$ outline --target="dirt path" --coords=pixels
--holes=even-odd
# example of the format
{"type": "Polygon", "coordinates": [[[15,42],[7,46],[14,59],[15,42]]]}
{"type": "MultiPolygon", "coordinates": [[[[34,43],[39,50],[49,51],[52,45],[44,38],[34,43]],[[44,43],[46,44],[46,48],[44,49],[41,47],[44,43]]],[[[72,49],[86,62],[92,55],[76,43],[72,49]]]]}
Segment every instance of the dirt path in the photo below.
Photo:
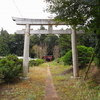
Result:
{"type": "Polygon", "coordinates": [[[47,67],[47,74],[46,85],[45,92],[45,96],[44,100],[60,100],[57,95],[55,88],[53,84],[51,72],[50,73],[50,69],[51,68],[47,67]]]}

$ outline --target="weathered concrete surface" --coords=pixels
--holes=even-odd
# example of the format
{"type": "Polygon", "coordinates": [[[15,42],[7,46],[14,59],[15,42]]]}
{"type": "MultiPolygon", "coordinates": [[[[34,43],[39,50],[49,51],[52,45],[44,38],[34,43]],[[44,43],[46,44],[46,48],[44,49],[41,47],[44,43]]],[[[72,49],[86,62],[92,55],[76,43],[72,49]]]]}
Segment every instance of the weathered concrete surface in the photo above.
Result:
{"type": "Polygon", "coordinates": [[[79,71],[78,62],[78,58],[77,45],[76,40],[77,42],[76,35],[76,31],[72,28],[71,40],[72,42],[72,56],[73,60],[72,58],[73,64],[73,77],[79,77],[79,71]]]}
{"type": "Polygon", "coordinates": [[[49,66],[47,69],[47,74],[46,85],[45,92],[45,96],[44,100],[60,100],[57,95],[55,88],[53,84],[52,78],[49,66]]]}
{"type": "MultiPolygon", "coordinates": [[[[33,34],[72,34],[72,30],[70,29],[66,29],[68,30],[50,30],[52,31],[44,30],[30,30],[30,34],[32,35],[33,34]]],[[[26,32],[23,30],[17,30],[16,33],[19,34],[24,34],[26,32]]],[[[76,31],[76,34],[83,34],[83,31],[76,31]]]]}
{"type": "Polygon", "coordinates": [[[12,17],[13,21],[16,21],[16,24],[19,25],[24,25],[28,24],[33,25],[67,25],[64,23],[60,23],[62,22],[58,23],[52,19],[36,19],[22,18],[12,17]]]}
{"type": "MultiPolygon", "coordinates": [[[[69,30],[50,30],[52,31],[46,30],[30,30],[30,34],[71,34],[71,29],[67,29],[69,30]]],[[[24,34],[26,32],[23,30],[17,30],[17,32],[15,33],[20,34],[24,34]]]]}
{"type": "Polygon", "coordinates": [[[24,43],[24,47],[23,60],[23,76],[24,78],[27,77],[28,71],[28,67],[29,55],[29,51],[30,37],[30,25],[28,24],[26,25],[25,36],[24,43]]]}

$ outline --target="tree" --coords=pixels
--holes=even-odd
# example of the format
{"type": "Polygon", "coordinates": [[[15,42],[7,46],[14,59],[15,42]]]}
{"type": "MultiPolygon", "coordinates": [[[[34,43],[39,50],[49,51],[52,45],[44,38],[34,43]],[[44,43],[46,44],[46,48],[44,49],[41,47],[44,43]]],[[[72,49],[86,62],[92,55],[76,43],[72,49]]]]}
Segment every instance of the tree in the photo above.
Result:
{"type": "Polygon", "coordinates": [[[83,45],[87,47],[91,47],[95,48],[95,46],[97,38],[95,33],[87,33],[83,34],[78,34],[77,37],[77,44],[79,45],[83,45]]]}
{"type": "Polygon", "coordinates": [[[5,56],[9,54],[10,53],[9,44],[9,35],[7,31],[2,29],[0,35],[0,56],[5,56]]]}
{"type": "Polygon", "coordinates": [[[48,3],[47,10],[48,11],[55,14],[55,20],[58,21],[62,21],[66,23],[68,25],[73,25],[75,29],[77,26],[77,28],[80,27],[86,27],[90,29],[91,27],[93,31],[97,29],[97,31],[99,26],[100,28],[100,22],[98,20],[100,17],[100,1],[98,0],[90,0],[92,1],[88,0],[44,0],[48,3]]]}
{"type": "MultiPolygon", "coordinates": [[[[43,35],[38,34],[40,35],[34,35],[30,36],[30,57],[34,57],[37,53],[33,51],[35,50],[32,48],[37,46],[36,45],[41,47],[43,50],[43,48],[47,47],[45,41],[44,41],[47,36],[48,35],[42,34],[43,35]],[[36,53],[36,54],[35,55],[35,53],[36,53]]],[[[46,30],[44,26],[43,28],[42,24],[39,29],[40,30],[46,30]]],[[[46,49],[44,49],[44,50],[45,50],[46,49]]],[[[43,56],[43,55],[42,54],[42,56],[43,56]]]]}
{"type": "Polygon", "coordinates": [[[35,55],[35,53],[33,49],[33,46],[38,45],[39,45],[40,41],[39,36],[37,35],[31,35],[30,38],[30,54],[29,52],[30,57],[34,57],[35,55]]]}
{"type": "Polygon", "coordinates": [[[59,46],[61,50],[61,52],[60,52],[62,57],[64,54],[65,56],[65,53],[71,49],[71,36],[67,34],[62,34],[59,36],[58,43],[59,41],[59,46]]]}
{"type": "Polygon", "coordinates": [[[33,46],[32,50],[33,49],[35,53],[37,58],[39,58],[39,47],[40,46],[37,45],[33,46]]]}
{"type": "Polygon", "coordinates": [[[53,49],[55,45],[58,45],[58,37],[55,35],[53,35],[49,34],[49,36],[48,34],[44,41],[46,44],[48,48],[47,47],[48,55],[52,55],[53,53],[53,49]]]}
{"type": "Polygon", "coordinates": [[[46,30],[44,26],[42,25],[41,25],[39,30],[46,30]]]}
{"type": "Polygon", "coordinates": [[[9,42],[10,52],[11,54],[15,54],[19,56],[22,56],[23,55],[24,41],[24,35],[13,33],[15,34],[10,34],[9,37],[9,42]]]}
{"type": "Polygon", "coordinates": [[[54,58],[59,58],[60,56],[60,49],[58,45],[55,45],[53,50],[53,54],[54,58]]]}
{"type": "Polygon", "coordinates": [[[35,53],[37,58],[41,58],[42,60],[43,55],[46,55],[47,53],[47,46],[45,45],[46,46],[39,45],[41,46],[36,45],[35,46],[34,45],[32,49],[34,50],[34,54],[35,53]]]}

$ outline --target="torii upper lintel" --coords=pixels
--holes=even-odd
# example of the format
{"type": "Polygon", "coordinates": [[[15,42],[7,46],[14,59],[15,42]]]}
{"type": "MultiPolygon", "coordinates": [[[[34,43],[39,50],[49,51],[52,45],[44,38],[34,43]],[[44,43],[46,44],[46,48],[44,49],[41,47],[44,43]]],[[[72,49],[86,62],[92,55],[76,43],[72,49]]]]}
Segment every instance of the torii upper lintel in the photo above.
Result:
{"type": "Polygon", "coordinates": [[[19,25],[27,25],[25,24],[34,25],[59,25],[57,24],[62,25],[66,25],[66,23],[61,22],[59,23],[55,21],[52,19],[36,19],[22,18],[12,17],[13,21],[16,21],[16,24],[19,25]]]}

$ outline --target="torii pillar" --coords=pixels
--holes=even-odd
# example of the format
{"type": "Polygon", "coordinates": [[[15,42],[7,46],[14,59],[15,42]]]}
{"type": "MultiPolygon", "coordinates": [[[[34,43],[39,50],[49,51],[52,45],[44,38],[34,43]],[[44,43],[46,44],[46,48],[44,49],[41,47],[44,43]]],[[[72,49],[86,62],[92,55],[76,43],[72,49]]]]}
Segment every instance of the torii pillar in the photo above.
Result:
{"type": "Polygon", "coordinates": [[[30,25],[28,24],[26,24],[25,34],[24,43],[24,47],[23,60],[23,77],[21,78],[29,78],[27,76],[28,72],[28,68],[29,54],[29,49],[30,35],[30,25]]]}
{"type": "Polygon", "coordinates": [[[79,77],[79,73],[78,60],[78,56],[77,49],[77,45],[76,40],[77,42],[76,35],[76,30],[72,28],[71,40],[72,44],[72,56],[73,60],[72,58],[73,66],[73,77],[75,78],[79,77]]]}

